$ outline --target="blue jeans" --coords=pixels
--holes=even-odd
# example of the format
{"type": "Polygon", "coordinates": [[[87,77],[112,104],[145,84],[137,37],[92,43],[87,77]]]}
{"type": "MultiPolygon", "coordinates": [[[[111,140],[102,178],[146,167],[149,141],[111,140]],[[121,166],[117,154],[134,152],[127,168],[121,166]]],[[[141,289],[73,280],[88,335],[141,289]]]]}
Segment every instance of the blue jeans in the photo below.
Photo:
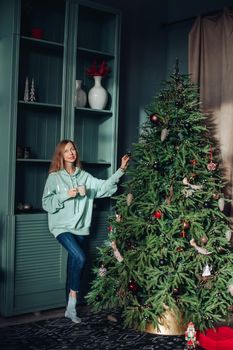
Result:
{"type": "Polygon", "coordinates": [[[79,235],[75,235],[69,232],[65,232],[58,235],[57,239],[62,246],[66,249],[68,253],[67,268],[67,274],[66,287],[67,297],[71,289],[77,292],[80,290],[80,286],[81,274],[86,261],[85,248],[85,244],[88,236],[79,235]]]}

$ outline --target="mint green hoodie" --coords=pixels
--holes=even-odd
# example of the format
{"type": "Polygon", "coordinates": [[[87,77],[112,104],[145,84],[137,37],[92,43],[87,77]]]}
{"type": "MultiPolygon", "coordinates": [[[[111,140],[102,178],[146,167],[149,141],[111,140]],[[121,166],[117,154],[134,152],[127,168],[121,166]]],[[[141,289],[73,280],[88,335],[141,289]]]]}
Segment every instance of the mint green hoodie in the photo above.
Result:
{"type": "Polygon", "coordinates": [[[102,180],[94,177],[90,174],[76,167],[75,173],[71,175],[65,170],[61,170],[49,174],[48,178],[46,182],[42,199],[42,206],[44,210],[48,212],[49,229],[56,238],[60,233],[69,232],[79,235],[88,235],[91,223],[93,207],[93,202],[95,198],[109,197],[116,192],[118,183],[120,178],[124,173],[120,168],[110,177],[106,180],[102,180]],[[72,188],[76,188],[79,185],[85,185],[86,189],[86,195],[82,197],[79,194],[75,197],[69,197],[68,190],[72,188]]]}

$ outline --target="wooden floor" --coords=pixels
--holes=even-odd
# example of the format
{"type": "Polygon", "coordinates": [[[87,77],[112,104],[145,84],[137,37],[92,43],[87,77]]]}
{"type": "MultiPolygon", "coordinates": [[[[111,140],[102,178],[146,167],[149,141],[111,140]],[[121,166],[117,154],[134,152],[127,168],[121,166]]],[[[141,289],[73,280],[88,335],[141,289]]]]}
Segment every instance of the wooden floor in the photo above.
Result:
{"type": "Polygon", "coordinates": [[[14,316],[10,317],[1,317],[0,315],[0,328],[12,325],[15,325],[20,324],[33,322],[42,320],[55,318],[64,316],[65,309],[63,308],[59,308],[61,309],[56,309],[38,312],[21,315],[14,316]]]}

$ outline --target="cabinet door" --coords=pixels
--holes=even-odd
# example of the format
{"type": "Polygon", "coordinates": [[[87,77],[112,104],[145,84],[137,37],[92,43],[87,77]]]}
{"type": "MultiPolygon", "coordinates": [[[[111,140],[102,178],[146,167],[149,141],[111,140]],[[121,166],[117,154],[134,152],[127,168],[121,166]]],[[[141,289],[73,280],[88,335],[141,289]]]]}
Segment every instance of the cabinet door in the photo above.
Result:
{"type": "Polygon", "coordinates": [[[15,194],[15,210],[17,214],[24,212],[28,213],[41,211],[41,199],[43,188],[48,171],[48,166],[55,148],[61,137],[62,128],[63,98],[64,94],[65,56],[65,47],[66,1],[53,1],[45,2],[37,0],[21,0],[21,18],[19,60],[18,89],[17,132],[16,169],[15,194]]]}
{"type": "Polygon", "coordinates": [[[64,289],[66,278],[66,253],[48,230],[47,219],[47,214],[35,214],[29,215],[23,214],[16,216],[15,231],[15,261],[14,300],[14,313],[20,313],[33,311],[52,308],[56,308],[65,304],[65,294],[64,289]]]}

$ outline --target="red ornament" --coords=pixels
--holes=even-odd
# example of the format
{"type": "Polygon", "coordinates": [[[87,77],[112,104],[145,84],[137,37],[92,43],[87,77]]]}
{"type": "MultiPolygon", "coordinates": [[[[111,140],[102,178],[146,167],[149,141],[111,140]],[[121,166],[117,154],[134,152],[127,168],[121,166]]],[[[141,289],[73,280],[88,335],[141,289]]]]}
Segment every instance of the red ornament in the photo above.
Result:
{"type": "Polygon", "coordinates": [[[193,166],[197,165],[197,160],[193,159],[192,161],[191,159],[191,163],[193,166]]]}
{"type": "Polygon", "coordinates": [[[160,211],[155,211],[152,215],[154,218],[159,219],[163,216],[162,215],[160,211]]]}
{"type": "Polygon", "coordinates": [[[181,231],[180,236],[181,238],[185,238],[186,237],[186,233],[183,229],[183,231],[181,231]]]}
{"type": "Polygon", "coordinates": [[[160,123],[159,122],[159,117],[155,114],[151,114],[149,117],[149,118],[151,122],[151,123],[156,124],[160,123]]]}
{"type": "Polygon", "coordinates": [[[190,227],[189,222],[185,221],[183,223],[183,227],[184,229],[188,229],[190,227]]]}
{"type": "Polygon", "coordinates": [[[130,280],[128,286],[128,290],[133,293],[136,293],[138,290],[138,286],[136,282],[132,280],[130,280]]]}
{"type": "Polygon", "coordinates": [[[109,232],[113,232],[113,227],[111,226],[109,226],[108,229],[109,232]]]}

